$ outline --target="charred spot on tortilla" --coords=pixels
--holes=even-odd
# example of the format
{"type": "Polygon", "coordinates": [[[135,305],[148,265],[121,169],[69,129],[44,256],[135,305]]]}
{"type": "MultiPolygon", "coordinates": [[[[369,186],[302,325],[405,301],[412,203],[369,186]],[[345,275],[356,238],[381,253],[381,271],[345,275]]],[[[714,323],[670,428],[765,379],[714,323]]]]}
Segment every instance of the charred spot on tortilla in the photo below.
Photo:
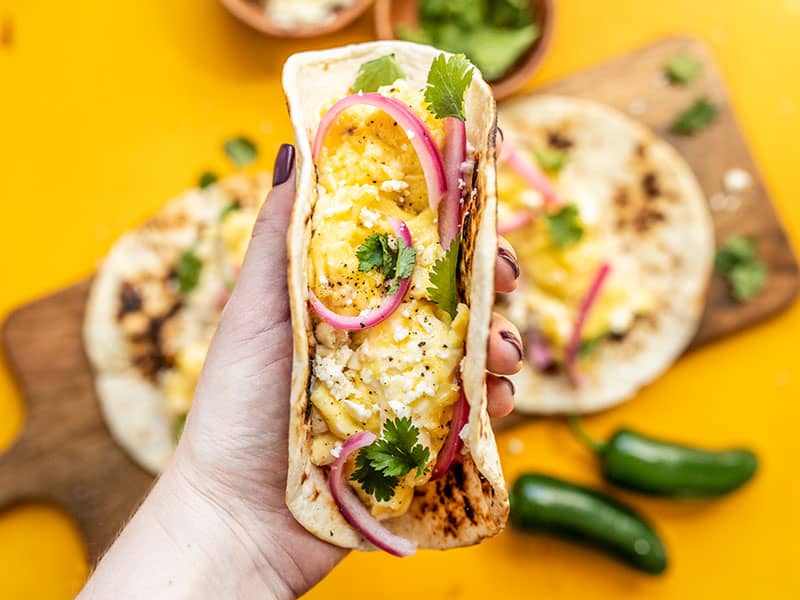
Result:
{"type": "Polygon", "coordinates": [[[654,172],[650,171],[643,175],[641,181],[642,188],[646,197],[652,199],[657,197],[662,193],[658,181],[658,175],[654,172]]]}
{"type": "Polygon", "coordinates": [[[575,144],[564,132],[557,130],[548,132],[547,137],[547,142],[550,147],[560,150],[568,150],[575,144]]]}

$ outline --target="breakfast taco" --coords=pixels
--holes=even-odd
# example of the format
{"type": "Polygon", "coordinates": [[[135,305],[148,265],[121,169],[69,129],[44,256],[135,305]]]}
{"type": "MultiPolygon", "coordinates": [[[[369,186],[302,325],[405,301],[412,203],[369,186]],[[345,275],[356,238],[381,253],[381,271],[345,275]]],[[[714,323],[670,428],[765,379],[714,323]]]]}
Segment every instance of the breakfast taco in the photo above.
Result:
{"type": "Polygon", "coordinates": [[[440,53],[430,47],[400,42],[377,42],[291,56],[282,74],[298,148],[297,192],[289,234],[289,283],[294,334],[287,503],[297,520],[315,536],[342,547],[383,550],[404,557],[418,547],[439,549],[473,544],[502,530],[508,513],[507,496],[487,410],[485,373],[497,243],[494,155],[495,105],[488,86],[464,56],[440,53]]]}
{"type": "Polygon", "coordinates": [[[531,96],[507,103],[500,111],[500,121],[505,137],[498,159],[499,230],[515,247],[522,271],[517,292],[498,300],[498,309],[524,333],[528,361],[513,379],[517,390],[517,410],[532,413],[581,413],[599,410],[624,401],[670,366],[691,341],[700,321],[713,258],[713,228],[702,191],[687,164],[672,147],[638,123],[607,107],[581,99],[553,96],[531,96]]]}
{"type": "Polygon", "coordinates": [[[242,262],[260,206],[269,190],[270,176],[263,174],[251,177],[232,176],[206,188],[186,192],[137,229],[124,235],[112,248],[94,278],[84,320],[84,344],[95,374],[95,387],[103,415],[115,440],[145,469],[158,473],[166,464],[175,449],[214,330],[242,262]]]}

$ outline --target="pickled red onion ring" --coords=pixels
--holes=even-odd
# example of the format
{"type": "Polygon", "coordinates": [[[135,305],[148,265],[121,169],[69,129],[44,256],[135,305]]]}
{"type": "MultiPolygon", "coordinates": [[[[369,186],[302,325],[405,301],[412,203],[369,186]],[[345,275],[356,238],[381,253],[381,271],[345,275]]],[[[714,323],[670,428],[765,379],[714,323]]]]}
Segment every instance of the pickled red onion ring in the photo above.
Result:
{"type": "Polygon", "coordinates": [[[314,162],[318,160],[326,135],[340,114],[351,106],[368,105],[383,111],[393,118],[404,130],[418,157],[426,180],[429,204],[435,211],[447,190],[444,168],[441,155],[426,126],[416,113],[404,103],[396,99],[376,93],[360,93],[345,97],[334,104],[322,118],[312,145],[312,155],[314,162]]]}
{"type": "Polygon", "coordinates": [[[545,208],[560,206],[562,203],[558,193],[548,178],[533,161],[516,149],[510,142],[506,140],[503,146],[503,158],[514,171],[529,185],[542,194],[545,208]]]}
{"type": "Polygon", "coordinates": [[[599,296],[605,281],[611,270],[611,265],[607,262],[603,262],[599,268],[586,295],[583,300],[578,313],[568,344],[566,348],[564,364],[568,378],[574,386],[579,387],[582,381],[582,378],[577,366],[577,356],[581,341],[581,337],[582,331],[588,316],[592,308],[599,296]]]}
{"type": "Polygon", "coordinates": [[[466,159],[466,129],[464,121],[454,117],[445,117],[444,122],[445,133],[444,168],[447,189],[445,197],[438,207],[438,228],[441,245],[447,250],[460,231],[462,219],[463,194],[464,188],[462,166],[466,159]]]}
{"type": "Polygon", "coordinates": [[[378,548],[398,557],[413,555],[416,551],[416,544],[409,540],[396,535],[387,529],[376,519],[372,515],[353,490],[347,480],[345,472],[345,466],[348,458],[351,454],[372,443],[377,437],[370,432],[364,431],[350,436],[341,447],[339,455],[332,465],[329,473],[328,482],[331,493],[343,517],[354,528],[368,541],[378,548]]]}
{"type": "Polygon", "coordinates": [[[525,335],[525,346],[529,363],[539,372],[544,372],[556,363],[547,340],[542,333],[535,329],[529,329],[525,335]]]}
{"type": "MultiPolygon", "coordinates": [[[[320,318],[335,328],[348,331],[354,331],[368,328],[374,326],[387,319],[397,308],[401,304],[410,285],[411,277],[398,280],[398,288],[393,294],[386,296],[378,307],[356,316],[341,315],[326,307],[318,298],[310,287],[308,289],[310,305],[320,318]]],[[[409,247],[413,247],[413,243],[409,229],[403,221],[390,217],[388,220],[396,236],[400,239],[409,247]]]]}
{"type": "Polygon", "coordinates": [[[450,428],[446,439],[438,455],[436,464],[432,473],[431,479],[436,479],[442,476],[447,472],[464,444],[460,436],[460,432],[468,421],[470,408],[462,388],[459,393],[459,397],[453,407],[453,413],[450,424],[450,428]]]}
{"type": "Polygon", "coordinates": [[[534,215],[531,211],[523,210],[513,214],[507,221],[498,222],[497,229],[497,234],[504,235],[516,231],[525,227],[534,221],[534,215]]]}

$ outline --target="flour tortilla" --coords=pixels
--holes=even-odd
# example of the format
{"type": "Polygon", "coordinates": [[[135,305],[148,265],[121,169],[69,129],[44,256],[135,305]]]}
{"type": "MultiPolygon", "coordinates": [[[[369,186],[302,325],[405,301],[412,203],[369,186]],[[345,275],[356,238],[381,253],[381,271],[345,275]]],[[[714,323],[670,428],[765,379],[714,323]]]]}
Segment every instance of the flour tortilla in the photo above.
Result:
{"type": "MultiPolygon", "coordinates": [[[[455,465],[447,475],[418,489],[407,514],[383,522],[390,530],[426,548],[442,549],[473,544],[502,530],[507,518],[508,501],[493,433],[486,408],[485,370],[493,294],[494,267],[496,254],[495,105],[488,86],[476,72],[466,97],[467,133],[470,159],[476,164],[475,177],[468,185],[477,192],[467,198],[460,280],[471,311],[462,373],[464,390],[470,405],[470,418],[461,435],[465,443],[462,465],[455,465]]],[[[310,462],[311,428],[307,415],[310,351],[313,336],[307,302],[307,262],[310,233],[310,219],[316,199],[315,179],[310,147],[324,106],[347,95],[361,63],[394,53],[412,87],[424,88],[431,61],[441,52],[429,47],[401,42],[375,42],[329,50],[292,55],[284,67],[283,82],[295,132],[298,155],[298,187],[288,238],[289,266],[289,286],[294,335],[294,350],[289,441],[289,468],[286,497],[288,506],[301,525],[321,539],[345,548],[374,549],[344,520],[329,490],[326,471],[310,462]]]]}
{"type": "MultiPolygon", "coordinates": [[[[578,389],[571,385],[564,374],[539,373],[526,363],[521,372],[513,378],[517,391],[516,410],[525,413],[587,413],[607,408],[624,401],[671,366],[691,341],[702,316],[706,291],[712,268],[714,247],[713,226],[704,196],[689,166],[674,149],[643,126],[609,107],[585,100],[567,97],[535,95],[509,102],[500,109],[499,122],[506,133],[530,148],[552,146],[554,133],[557,144],[569,141],[568,159],[556,183],[574,194],[584,192],[595,196],[601,226],[611,233],[613,251],[633,258],[641,264],[642,283],[655,292],[658,307],[648,316],[639,319],[621,341],[603,341],[589,360],[581,361],[581,370],[587,381],[578,389]],[[644,183],[649,174],[650,186],[644,183]]],[[[526,323],[516,323],[524,331],[526,323]]]]}
{"type": "Polygon", "coordinates": [[[136,230],[127,233],[113,246],[94,278],[84,318],[84,345],[95,375],[95,388],[103,415],[114,438],[139,465],[153,473],[161,472],[176,447],[174,419],[169,413],[163,386],[163,371],[169,367],[176,350],[185,344],[208,338],[213,334],[221,309],[219,299],[226,289],[226,278],[233,266],[214,260],[204,264],[197,289],[183,296],[178,292],[173,271],[181,253],[201,241],[212,246],[220,242],[217,238],[220,213],[234,200],[254,216],[269,187],[269,175],[262,174],[254,177],[234,176],[208,188],[190,190],[166,205],[164,209],[136,230]],[[152,335],[132,335],[128,319],[139,319],[152,335]]]}

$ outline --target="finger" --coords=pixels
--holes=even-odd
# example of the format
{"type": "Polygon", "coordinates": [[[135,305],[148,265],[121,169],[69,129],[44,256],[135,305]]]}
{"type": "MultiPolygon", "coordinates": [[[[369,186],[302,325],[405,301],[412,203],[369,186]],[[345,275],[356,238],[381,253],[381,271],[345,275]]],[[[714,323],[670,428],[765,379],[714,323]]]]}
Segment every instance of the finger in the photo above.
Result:
{"type": "Polygon", "coordinates": [[[498,253],[496,261],[495,278],[495,288],[497,292],[506,293],[516,290],[517,285],[517,280],[520,274],[519,264],[513,248],[510,243],[501,237],[498,237],[498,253]]]}
{"type": "Polygon", "coordinates": [[[489,374],[487,377],[487,392],[488,400],[487,409],[490,417],[494,418],[507,416],[513,410],[515,400],[514,396],[515,392],[514,386],[510,379],[500,376],[496,376],[489,374]]]}
{"type": "Polygon", "coordinates": [[[286,237],[295,193],[294,147],[288,144],[283,144],[278,152],[273,173],[273,187],[260,210],[236,286],[228,305],[230,313],[239,312],[255,305],[270,308],[259,312],[263,317],[288,314],[286,237]]]}
{"type": "Polygon", "coordinates": [[[505,375],[514,374],[521,368],[523,357],[523,347],[520,334],[516,327],[503,316],[496,313],[493,316],[490,332],[487,368],[490,372],[505,375]]]}

